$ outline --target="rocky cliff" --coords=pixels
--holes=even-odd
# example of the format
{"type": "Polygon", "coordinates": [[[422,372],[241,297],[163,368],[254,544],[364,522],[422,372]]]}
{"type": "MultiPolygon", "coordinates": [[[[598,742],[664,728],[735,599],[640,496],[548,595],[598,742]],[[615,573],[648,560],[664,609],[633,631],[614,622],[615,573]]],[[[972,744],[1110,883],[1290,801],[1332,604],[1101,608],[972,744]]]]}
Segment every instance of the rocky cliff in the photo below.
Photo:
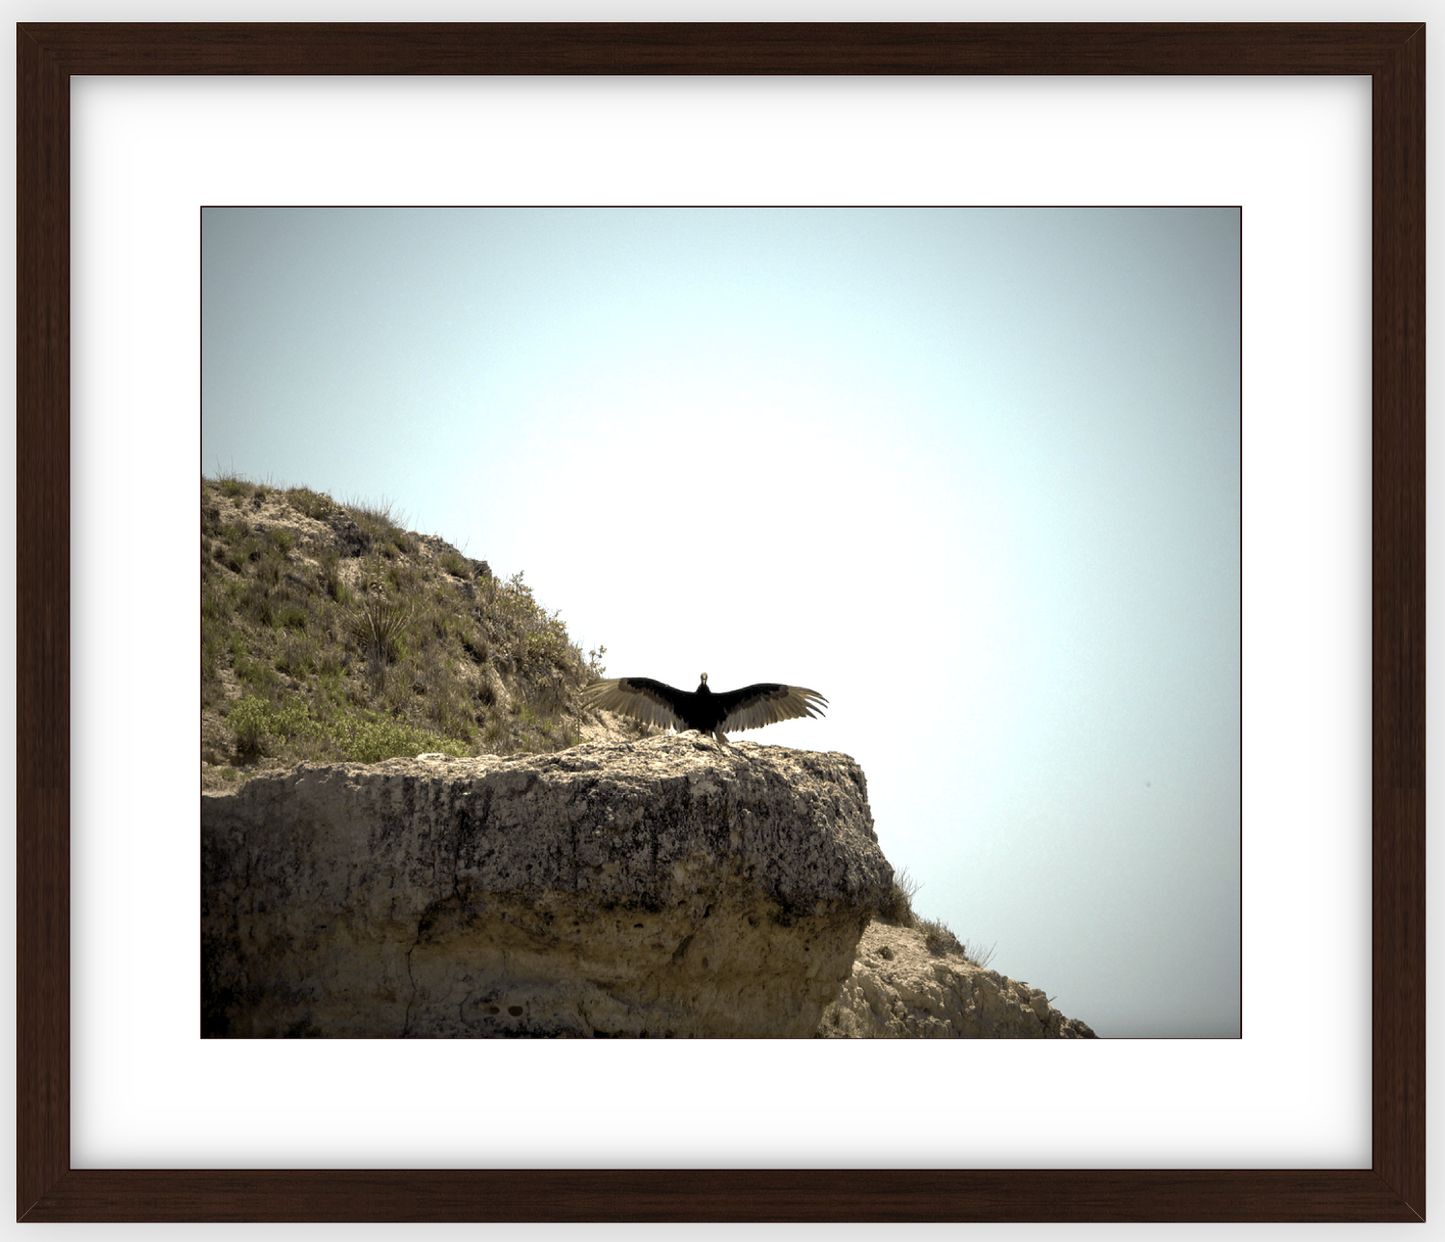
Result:
{"type": "Polygon", "coordinates": [[[551,755],[393,760],[373,765],[308,765],[262,774],[231,794],[202,794],[202,1032],[211,1037],[811,1036],[852,971],[859,936],[892,886],[893,874],[876,841],[862,772],[850,758],[749,743],[722,746],[689,732],[618,745],[582,745],[551,755]]]}
{"type": "Polygon", "coordinates": [[[835,1003],[827,1007],[817,1033],[823,1037],[1062,1038],[1095,1038],[1095,1032],[1082,1021],[1065,1017],[1050,1005],[1046,992],[966,961],[960,954],[930,951],[923,932],[883,922],[872,922],[861,937],[853,968],[835,1003]]]}

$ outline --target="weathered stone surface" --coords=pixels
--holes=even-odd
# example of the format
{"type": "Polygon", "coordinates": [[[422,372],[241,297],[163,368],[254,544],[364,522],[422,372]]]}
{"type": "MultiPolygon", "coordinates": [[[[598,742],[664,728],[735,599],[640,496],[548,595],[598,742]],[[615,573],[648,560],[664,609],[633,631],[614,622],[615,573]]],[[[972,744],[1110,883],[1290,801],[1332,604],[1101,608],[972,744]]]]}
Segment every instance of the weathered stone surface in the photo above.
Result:
{"type": "Polygon", "coordinates": [[[920,931],[875,921],[864,930],[851,974],[836,1002],[826,1010],[817,1034],[827,1037],[887,1038],[894,1037],[991,1038],[1093,1038],[1096,1034],[1082,1021],[1066,1018],[1049,1004],[1046,992],[969,963],[958,956],[931,953],[920,931]]]}
{"type": "Polygon", "coordinates": [[[723,747],[690,733],[615,745],[583,745],[552,755],[312,766],[262,774],[231,795],[202,795],[203,1033],[213,1036],[483,1037],[488,1036],[807,1036],[850,972],[859,935],[892,883],[892,870],[876,844],[862,770],[847,756],[744,743],[723,747]]]}

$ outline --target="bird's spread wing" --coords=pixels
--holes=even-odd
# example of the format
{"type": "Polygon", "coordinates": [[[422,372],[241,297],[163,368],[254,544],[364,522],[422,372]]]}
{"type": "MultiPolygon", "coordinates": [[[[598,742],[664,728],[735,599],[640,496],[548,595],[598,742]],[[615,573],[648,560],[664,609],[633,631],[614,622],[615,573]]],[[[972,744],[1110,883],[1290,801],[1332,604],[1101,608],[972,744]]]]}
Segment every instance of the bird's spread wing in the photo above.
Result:
{"type": "Polygon", "coordinates": [[[764,682],[715,695],[715,700],[727,711],[718,727],[723,731],[746,730],[793,718],[821,716],[827,700],[818,692],[804,688],[764,682]]]}
{"type": "Polygon", "coordinates": [[[670,726],[682,732],[687,726],[677,709],[678,700],[686,693],[658,681],[646,678],[624,678],[600,681],[584,691],[584,698],[593,707],[626,715],[647,724],[665,728],[670,726]]]}

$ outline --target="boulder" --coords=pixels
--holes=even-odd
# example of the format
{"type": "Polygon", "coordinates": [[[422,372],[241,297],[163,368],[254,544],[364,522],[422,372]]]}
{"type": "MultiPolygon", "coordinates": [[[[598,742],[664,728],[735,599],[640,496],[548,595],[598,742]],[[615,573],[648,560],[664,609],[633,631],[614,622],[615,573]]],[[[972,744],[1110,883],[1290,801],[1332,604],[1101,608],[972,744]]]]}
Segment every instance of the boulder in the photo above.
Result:
{"type": "Polygon", "coordinates": [[[393,760],[373,765],[308,765],[260,774],[232,794],[202,794],[202,1034],[213,1037],[811,1036],[851,970],[859,936],[892,887],[893,873],[875,838],[863,773],[849,757],[744,742],[723,746],[687,732],[612,745],[588,744],[550,755],[393,760]]]}

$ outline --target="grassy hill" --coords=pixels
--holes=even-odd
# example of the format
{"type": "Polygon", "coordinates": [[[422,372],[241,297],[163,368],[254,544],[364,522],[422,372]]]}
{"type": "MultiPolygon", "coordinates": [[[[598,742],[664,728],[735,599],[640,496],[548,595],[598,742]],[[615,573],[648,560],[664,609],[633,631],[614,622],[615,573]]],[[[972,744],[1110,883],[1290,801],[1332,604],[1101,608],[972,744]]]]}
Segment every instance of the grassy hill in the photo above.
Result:
{"type": "MultiPolygon", "coordinates": [[[[201,481],[202,787],[227,788],[259,766],[288,765],[302,760],[374,762],[388,757],[434,751],[458,755],[556,751],[588,738],[615,736],[618,726],[579,711],[577,691],[603,674],[603,647],[585,654],[572,643],[557,613],[540,607],[520,573],[500,582],[484,561],[470,559],[442,540],[403,529],[388,505],[335,500],[305,487],[281,489],[226,475],[201,481]]],[[[653,731],[623,727],[625,737],[653,731]]]]}

